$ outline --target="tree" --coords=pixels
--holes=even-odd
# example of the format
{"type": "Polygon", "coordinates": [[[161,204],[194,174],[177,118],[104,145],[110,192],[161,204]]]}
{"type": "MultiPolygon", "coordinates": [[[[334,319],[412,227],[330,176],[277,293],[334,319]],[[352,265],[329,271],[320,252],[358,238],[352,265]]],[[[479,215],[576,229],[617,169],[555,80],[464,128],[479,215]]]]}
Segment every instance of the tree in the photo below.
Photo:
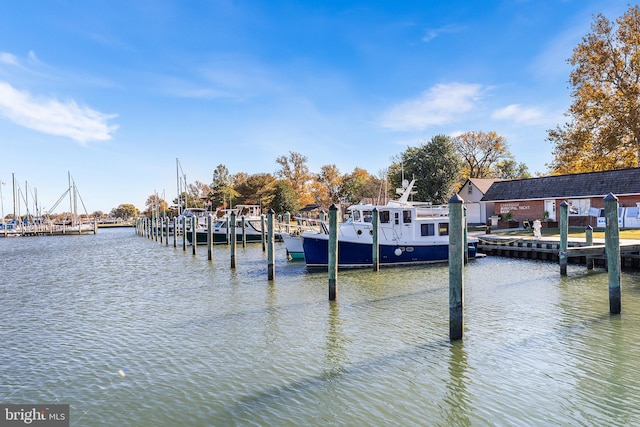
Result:
{"type": "Polygon", "coordinates": [[[416,182],[414,186],[415,193],[415,199],[422,201],[430,201],[435,204],[446,203],[455,192],[456,183],[460,180],[461,160],[451,139],[447,136],[437,135],[428,142],[418,147],[410,147],[398,157],[389,169],[389,175],[390,181],[394,187],[401,187],[403,175],[409,180],[415,178],[416,182]]]}
{"type": "Polygon", "coordinates": [[[333,165],[325,165],[321,167],[321,172],[318,174],[317,179],[312,185],[312,189],[316,203],[322,206],[326,207],[339,202],[340,191],[340,187],[342,183],[342,177],[336,165],[332,164],[333,165]]]}
{"type": "Polygon", "coordinates": [[[571,119],[562,126],[549,130],[547,140],[554,145],[554,161],[549,165],[552,172],[559,173],[597,171],[637,167],[640,163],[640,10],[637,4],[616,20],[617,27],[601,14],[595,16],[590,31],[574,49],[572,57],[566,61],[574,67],[570,74],[571,96],[574,101],[565,115],[571,119]]]}
{"type": "Polygon", "coordinates": [[[250,175],[235,186],[235,189],[238,193],[238,202],[248,204],[265,205],[269,205],[274,196],[276,179],[271,174],[265,173],[250,175]]]}
{"type": "Polygon", "coordinates": [[[500,162],[495,166],[494,171],[494,178],[503,179],[514,179],[531,178],[532,176],[528,169],[527,165],[523,163],[516,163],[516,161],[512,159],[504,160],[500,162]]]}
{"type": "Polygon", "coordinates": [[[238,194],[233,188],[233,180],[226,166],[221,164],[219,164],[214,171],[208,199],[214,207],[221,206],[227,208],[233,198],[238,196],[238,194]]]}
{"type": "Polygon", "coordinates": [[[340,195],[342,199],[349,203],[357,203],[364,198],[375,198],[379,195],[378,190],[380,181],[375,177],[371,175],[364,169],[356,167],[351,173],[343,176],[342,181],[342,185],[340,189],[340,195]]]}
{"type": "Polygon", "coordinates": [[[300,209],[300,204],[296,193],[288,181],[282,180],[278,180],[275,184],[275,193],[273,198],[270,203],[269,207],[274,210],[278,214],[283,214],[287,212],[291,213],[293,215],[297,214],[300,209]]]}
{"type": "Polygon", "coordinates": [[[464,133],[452,139],[452,141],[463,162],[462,178],[491,178],[496,177],[497,173],[496,168],[502,162],[513,159],[508,149],[506,139],[495,132],[472,131],[464,133]]]}
{"type": "MultiPolygon", "coordinates": [[[[111,211],[110,215],[116,218],[120,218],[124,220],[128,220],[136,216],[139,212],[137,208],[132,204],[121,204],[116,208],[111,211]]],[[[150,196],[147,202],[148,203],[151,198],[157,196],[150,196]]]]}
{"type": "Polygon", "coordinates": [[[290,151],[288,156],[281,156],[276,159],[276,163],[280,164],[281,168],[276,173],[276,177],[288,181],[291,186],[298,196],[299,203],[303,205],[315,201],[309,192],[309,183],[313,180],[314,176],[310,172],[306,163],[308,158],[299,153],[290,151]]]}

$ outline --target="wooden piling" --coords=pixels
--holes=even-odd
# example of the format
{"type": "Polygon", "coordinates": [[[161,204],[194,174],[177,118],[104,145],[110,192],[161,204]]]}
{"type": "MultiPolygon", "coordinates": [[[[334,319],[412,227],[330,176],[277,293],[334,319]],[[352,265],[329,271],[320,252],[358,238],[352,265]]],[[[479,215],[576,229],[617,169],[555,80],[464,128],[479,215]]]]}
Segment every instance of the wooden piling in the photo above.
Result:
{"type": "Polygon", "coordinates": [[[560,273],[562,275],[567,275],[567,264],[568,258],[567,254],[568,240],[568,203],[564,200],[560,205],[560,219],[559,223],[560,231],[560,244],[558,256],[559,257],[560,273]]]}
{"type": "Polygon", "coordinates": [[[337,283],[338,261],[338,251],[337,212],[338,208],[333,203],[329,209],[329,230],[328,253],[328,274],[329,296],[330,301],[336,300],[337,296],[337,283]]]}
{"type": "Polygon", "coordinates": [[[373,271],[379,271],[379,238],[378,233],[379,229],[378,225],[379,223],[379,213],[377,209],[378,208],[374,208],[372,214],[372,255],[373,271]]]}
{"type": "Polygon", "coordinates": [[[236,269],[236,216],[235,212],[231,212],[230,217],[230,227],[227,228],[229,237],[228,240],[230,243],[230,264],[232,269],[236,269]]]}
{"type": "Polygon", "coordinates": [[[179,224],[178,223],[178,217],[174,217],[173,220],[173,244],[174,248],[177,248],[177,232],[179,224]]]}
{"type": "Polygon", "coordinates": [[[182,241],[183,251],[186,251],[186,236],[187,230],[186,221],[186,217],[183,216],[182,221],[182,241]]]}
{"type": "Polygon", "coordinates": [[[196,256],[197,238],[197,232],[196,228],[198,221],[195,215],[194,215],[191,220],[191,224],[192,244],[192,254],[196,256]]]}
{"type": "Polygon", "coordinates": [[[212,260],[213,254],[213,217],[210,213],[207,217],[207,240],[208,256],[208,260],[212,260]]]}
{"type": "Polygon", "coordinates": [[[604,199],[604,212],[606,221],[605,236],[605,243],[607,259],[610,314],[619,314],[621,311],[621,299],[620,276],[621,265],[620,254],[618,217],[618,198],[610,192],[604,199]]]}
{"type": "Polygon", "coordinates": [[[464,318],[463,310],[464,306],[464,278],[463,274],[464,262],[464,235],[463,231],[464,217],[463,211],[464,205],[462,198],[455,193],[449,200],[449,252],[448,256],[449,272],[449,302],[450,340],[458,340],[463,338],[464,318]]]}
{"type": "Polygon", "coordinates": [[[265,252],[266,250],[266,230],[265,215],[261,213],[260,217],[261,235],[262,251],[265,252]]]}
{"type": "Polygon", "coordinates": [[[267,249],[268,265],[268,280],[273,281],[275,276],[274,257],[275,244],[274,243],[274,217],[275,213],[273,209],[268,210],[267,240],[267,244],[268,250],[267,249]]]}
{"type": "Polygon", "coordinates": [[[169,232],[170,226],[169,228],[170,223],[170,219],[169,217],[165,217],[165,246],[168,246],[169,244],[169,232]]]}
{"type": "MultiPolygon", "coordinates": [[[[226,242],[228,246],[230,243],[230,216],[226,216],[225,221],[226,219],[226,228],[225,226],[226,234],[226,242]]],[[[234,231],[235,229],[235,224],[234,226],[234,231]]],[[[234,217],[235,219],[235,215],[234,213],[234,217]]],[[[234,238],[235,240],[235,235],[234,238]]]]}
{"type": "MultiPolygon", "coordinates": [[[[593,227],[589,225],[585,228],[585,238],[586,246],[593,246],[593,227]]],[[[589,256],[585,256],[586,265],[588,270],[592,270],[594,267],[594,261],[593,257],[589,256]]]]}
{"type": "Polygon", "coordinates": [[[246,248],[246,222],[245,215],[242,215],[241,218],[242,239],[242,247],[245,248],[246,248]]]}

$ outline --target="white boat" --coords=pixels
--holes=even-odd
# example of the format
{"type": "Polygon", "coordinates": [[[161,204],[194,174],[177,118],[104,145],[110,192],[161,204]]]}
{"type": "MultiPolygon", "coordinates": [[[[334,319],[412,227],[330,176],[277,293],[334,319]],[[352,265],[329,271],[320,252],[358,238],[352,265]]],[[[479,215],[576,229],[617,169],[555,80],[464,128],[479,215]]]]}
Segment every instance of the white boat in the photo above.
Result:
{"type": "MultiPolygon", "coordinates": [[[[216,211],[216,219],[212,227],[213,244],[217,244],[228,243],[231,230],[231,214],[234,213],[236,218],[235,231],[236,242],[242,242],[243,234],[247,242],[262,242],[261,209],[259,205],[237,205],[233,208],[216,211]],[[242,225],[244,219],[244,231],[242,225]],[[229,229],[226,228],[229,223],[229,229]]],[[[196,242],[200,245],[207,244],[207,226],[205,217],[204,225],[198,226],[196,230],[196,242]]],[[[187,240],[192,244],[192,235],[190,231],[187,234],[187,240]]]]}
{"type": "Polygon", "coordinates": [[[306,231],[320,233],[321,227],[325,227],[326,232],[326,224],[319,219],[314,218],[296,217],[296,224],[288,227],[285,223],[280,225],[280,234],[285,245],[287,253],[289,259],[294,260],[304,260],[303,240],[301,234],[306,231]]]}
{"type": "MultiPolygon", "coordinates": [[[[407,187],[399,200],[393,200],[385,205],[357,204],[349,207],[350,219],[338,225],[338,267],[361,267],[373,265],[373,230],[372,219],[374,208],[378,211],[379,218],[378,235],[380,265],[395,265],[443,262],[448,261],[449,226],[448,205],[433,206],[428,203],[412,202],[408,201],[414,182],[413,180],[407,187]]],[[[304,254],[306,265],[310,267],[326,267],[328,263],[328,244],[329,236],[326,229],[319,233],[302,232],[304,254]]],[[[476,255],[477,239],[469,238],[468,256],[473,259],[476,255]]]]}

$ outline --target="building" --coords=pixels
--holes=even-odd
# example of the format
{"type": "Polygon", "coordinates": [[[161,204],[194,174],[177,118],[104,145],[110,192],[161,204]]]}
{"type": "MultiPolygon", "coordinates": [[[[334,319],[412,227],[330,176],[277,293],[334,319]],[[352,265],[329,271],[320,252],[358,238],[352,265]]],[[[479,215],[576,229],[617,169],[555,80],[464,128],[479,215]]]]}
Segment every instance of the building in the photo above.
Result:
{"type": "Polygon", "coordinates": [[[565,200],[569,205],[569,226],[602,226],[602,210],[604,206],[604,197],[610,193],[616,195],[620,208],[619,212],[621,226],[631,228],[640,228],[639,208],[640,204],[640,167],[620,170],[563,175],[494,182],[484,195],[482,202],[493,203],[494,215],[499,215],[503,221],[510,217],[521,224],[525,221],[541,220],[557,222],[559,205],[565,200]]]}
{"type": "Polygon", "coordinates": [[[497,179],[468,178],[457,194],[464,200],[467,211],[467,222],[469,225],[486,224],[487,220],[494,212],[494,203],[490,201],[484,201],[483,198],[485,194],[497,179]]]}

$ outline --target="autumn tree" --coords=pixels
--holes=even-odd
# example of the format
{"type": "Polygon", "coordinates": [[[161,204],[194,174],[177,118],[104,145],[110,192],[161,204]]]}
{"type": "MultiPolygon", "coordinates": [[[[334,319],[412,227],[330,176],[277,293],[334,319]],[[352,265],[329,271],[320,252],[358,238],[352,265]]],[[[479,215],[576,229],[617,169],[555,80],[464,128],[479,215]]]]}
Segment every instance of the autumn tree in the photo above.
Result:
{"type": "MultiPolygon", "coordinates": [[[[110,215],[115,218],[120,218],[124,220],[128,220],[135,217],[139,212],[135,205],[131,204],[121,204],[116,208],[112,209],[110,215]]],[[[167,203],[156,196],[152,194],[147,200],[147,208],[149,212],[152,206],[157,205],[159,206],[161,212],[164,212],[164,209],[168,209],[167,203]]]]}
{"type": "Polygon", "coordinates": [[[497,164],[494,168],[493,178],[504,179],[516,179],[531,178],[532,176],[529,170],[527,165],[523,163],[518,163],[512,159],[508,159],[502,161],[497,164]]]}
{"type": "Polygon", "coordinates": [[[276,171],[276,177],[288,181],[291,186],[297,195],[301,205],[305,205],[314,201],[312,196],[309,191],[309,186],[314,177],[307,165],[307,157],[297,152],[290,151],[288,156],[281,156],[276,159],[276,163],[280,165],[280,169],[276,171]]]}
{"type": "Polygon", "coordinates": [[[462,161],[462,178],[491,178],[496,177],[497,173],[496,168],[502,162],[513,158],[508,148],[506,139],[494,132],[471,131],[473,132],[467,132],[453,138],[452,141],[462,161]]]}
{"type": "Polygon", "coordinates": [[[640,153],[640,8],[635,4],[613,23],[601,14],[595,16],[590,31],[574,49],[572,57],[567,60],[573,68],[568,79],[572,88],[571,96],[573,101],[566,115],[570,120],[562,126],[549,130],[547,140],[554,145],[554,159],[549,166],[554,173],[570,173],[608,170],[639,166],[640,153]]]}
{"type": "Polygon", "coordinates": [[[455,192],[457,182],[460,178],[461,160],[451,139],[447,136],[437,135],[428,142],[418,147],[410,147],[404,152],[399,155],[389,169],[389,178],[393,187],[401,188],[403,175],[408,180],[415,178],[416,182],[414,186],[415,194],[415,200],[424,201],[429,201],[435,204],[446,203],[455,192]]]}
{"type": "Polygon", "coordinates": [[[342,184],[340,188],[340,195],[342,199],[349,203],[357,203],[364,198],[377,198],[380,196],[379,191],[381,181],[376,177],[371,175],[364,169],[356,167],[350,174],[347,174],[342,177],[342,184]]]}
{"type": "Polygon", "coordinates": [[[321,170],[316,179],[311,185],[312,193],[317,204],[324,207],[328,207],[332,204],[339,202],[340,192],[340,188],[342,184],[342,176],[339,170],[335,164],[330,165],[325,165],[321,167],[321,170]]]}

